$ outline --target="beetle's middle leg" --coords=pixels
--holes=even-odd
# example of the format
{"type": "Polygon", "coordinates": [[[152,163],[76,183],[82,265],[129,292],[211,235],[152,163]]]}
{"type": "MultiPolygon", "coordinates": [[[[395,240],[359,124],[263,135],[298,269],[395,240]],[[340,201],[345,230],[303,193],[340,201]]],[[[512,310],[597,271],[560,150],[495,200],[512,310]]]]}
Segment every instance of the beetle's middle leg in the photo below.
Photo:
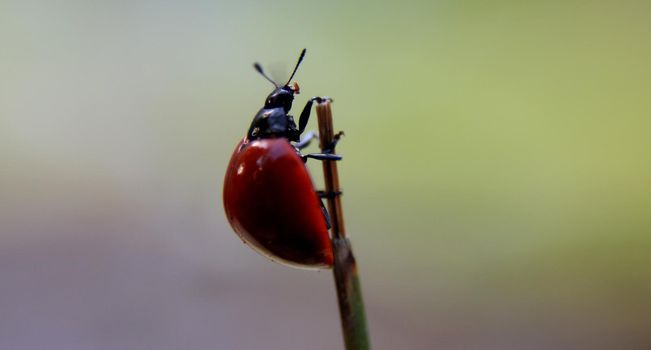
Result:
{"type": "MultiPolygon", "coordinates": [[[[334,148],[344,133],[340,131],[334,137],[332,142],[320,153],[315,153],[303,155],[301,156],[304,162],[309,158],[325,161],[325,160],[338,161],[343,158],[339,155],[334,154],[334,148]]],[[[303,132],[309,120],[312,106],[314,102],[321,103],[325,101],[332,101],[332,99],[328,97],[320,97],[316,96],[308,100],[299,118],[299,134],[303,132]]],[[[299,141],[295,146],[299,149],[306,147],[311,139],[315,137],[314,133],[309,133],[304,140],[299,141]]]]}
{"type": "Polygon", "coordinates": [[[304,162],[309,158],[318,160],[327,161],[325,160],[334,161],[338,161],[343,159],[343,157],[339,155],[328,153],[311,153],[309,154],[301,155],[301,159],[302,158],[304,162]]]}
{"type": "MultiPolygon", "coordinates": [[[[329,146],[324,149],[322,153],[314,153],[303,155],[301,156],[304,162],[309,158],[325,161],[325,160],[336,161],[343,160],[341,155],[334,154],[334,149],[336,145],[344,134],[342,130],[334,136],[333,140],[329,146]]],[[[302,140],[299,144],[303,143],[302,140]]],[[[298,144],[296,146],[298,149],[298,144]]]]}
{"type": "Polygon", "coordinates": [[[294,144],[294,147],[299,150],[303,149],[309,146],[311,142],[315,139],[319,139],[315,132],[311,131],[304,136],[304,137],[300,139],[300,141],[294,144]]]}
{"type": "Polygon", "coordinates": [[[313,102],[321,103],[325,101],[334,101],[328,97],[322,97],[316,96],[309,99],[300,115],[299,120],[299,135],[304,131],[306,127],[310,117],[311,109],[313,102]]]}

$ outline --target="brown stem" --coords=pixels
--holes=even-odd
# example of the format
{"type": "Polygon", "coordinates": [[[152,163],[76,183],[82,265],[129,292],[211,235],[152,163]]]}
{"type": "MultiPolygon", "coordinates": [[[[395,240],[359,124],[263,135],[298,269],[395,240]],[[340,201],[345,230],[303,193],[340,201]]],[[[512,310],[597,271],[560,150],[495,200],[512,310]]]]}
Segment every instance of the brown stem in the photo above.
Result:
{"type": "MultiPolygon", "coordinates": [[[[332,245],[334,256],[334,263],[333,270],[337,293],[345,347],[348,350],[363,350],[370,349],[370,343],[368,335],[365,312],[359,279],[355,260],[350,242],[346,236],[341,203],[339,181],[336,161],[325,160],[323,164],[325,187],[325,193],[334,195],[327,196],[327,205],[331,220],[332,245]]],[[[325,153],[332,143],[334,138],[334,131],[332,121],[332,111],[330,101],[326,100],[316,106],[319,127],[320,149],[325,153]]],[[[334,154],[334,146],[330,151],[334,154]]]]}

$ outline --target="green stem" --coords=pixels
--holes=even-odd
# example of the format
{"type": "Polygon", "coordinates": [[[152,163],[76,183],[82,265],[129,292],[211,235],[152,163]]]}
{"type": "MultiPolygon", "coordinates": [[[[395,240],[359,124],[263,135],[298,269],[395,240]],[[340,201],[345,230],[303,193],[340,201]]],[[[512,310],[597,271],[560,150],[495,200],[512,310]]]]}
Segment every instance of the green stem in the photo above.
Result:
{"type": "Polygon", "coordinates": [[[355,260],[349,240],[344,237],[342,238],[334,238],[332,242],[335,258],[333,270],[339,304],[342,327],[345,345],[347,350],[355,350],[370,349],[366,320],[365,311],[355,260]]]}

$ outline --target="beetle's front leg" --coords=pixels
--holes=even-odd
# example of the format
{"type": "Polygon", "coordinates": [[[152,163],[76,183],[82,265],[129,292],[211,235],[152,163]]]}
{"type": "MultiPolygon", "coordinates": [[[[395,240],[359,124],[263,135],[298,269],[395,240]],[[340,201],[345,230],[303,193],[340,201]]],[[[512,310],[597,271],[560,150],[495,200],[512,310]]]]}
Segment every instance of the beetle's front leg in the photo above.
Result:
{"type": "Polygon", "coordinates": [[[300,115],[299,120],[299,134],[301,134],[305,129],[309,120],[312,106],[314,101],[321,103],[325,101],[334,101],[328,97],[322,97],[316,96],[309,99],[300,115]]]}

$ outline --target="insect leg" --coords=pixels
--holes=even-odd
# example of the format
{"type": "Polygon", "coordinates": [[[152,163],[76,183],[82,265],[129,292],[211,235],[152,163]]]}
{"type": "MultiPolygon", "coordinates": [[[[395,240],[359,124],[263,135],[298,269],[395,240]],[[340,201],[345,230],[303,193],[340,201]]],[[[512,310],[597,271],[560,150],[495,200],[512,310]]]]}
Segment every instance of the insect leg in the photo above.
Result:
{"type": "Polygon", "coordinates": [[[314,101],[318,103],[322,103],[324,101],[334,101],[328,97],[320,97],[316,96],[309,99],[300,115],[299,120],[299,134],[303,132],[305,129],[309,120],[312,106],[314,101]]]}
{"type": "Polygon", "coordinates": [[[316,191],[316,193],[319,198],[320,204],[328,229],[332,228],[331,227],[331,220],[328,212],[323,202],[324,197],[325,198],[334,198],[342,195],[343,193],[340,191],[332,191],[328,192],[324,191],[316,191]]]}
{"type": "Polygon", "coordinates": [[[324,153],[329,154],[334,153],[334,149],[337,144],[341,138],[343,135],[344,137],[344,133],[343,131],[339,131],[336,135],[335,133],[333,140],[327,148],[323,150],[324,153]]]}
{"type": "Polygon", "coordinates": [[[334,198],[343,194],[343,192],[339,191],[332,191],[328,192],[324,191],[316,191],[317,194],[319,198],[334,198]]]}
{"type": "Polygon", "coordinates": [[[328,229],[332,228],[331,227],[331,221],[329,213],[326,208],[323,202],[322,198],[319,198],[319,201],[322,212],[323,215],[328,229]]]}
{"type": "Polygon", "coordinates": [[[311,158],[313,159],[325,161],[325,160],[336,161],[342,160],[342,156],[334,154],[322,153],[312,153],[310,154],[302,155],[303,160],[306,161],[307,158],[311,158]]]}
{"type": "Polygon", "coordinates": [[[310,131],[298,142],[294,144],[294,147],[300,150],[309,146],[309,145],[315,138],[318,139],[318,137],[315,132],[311,131],[310,131]]]}

